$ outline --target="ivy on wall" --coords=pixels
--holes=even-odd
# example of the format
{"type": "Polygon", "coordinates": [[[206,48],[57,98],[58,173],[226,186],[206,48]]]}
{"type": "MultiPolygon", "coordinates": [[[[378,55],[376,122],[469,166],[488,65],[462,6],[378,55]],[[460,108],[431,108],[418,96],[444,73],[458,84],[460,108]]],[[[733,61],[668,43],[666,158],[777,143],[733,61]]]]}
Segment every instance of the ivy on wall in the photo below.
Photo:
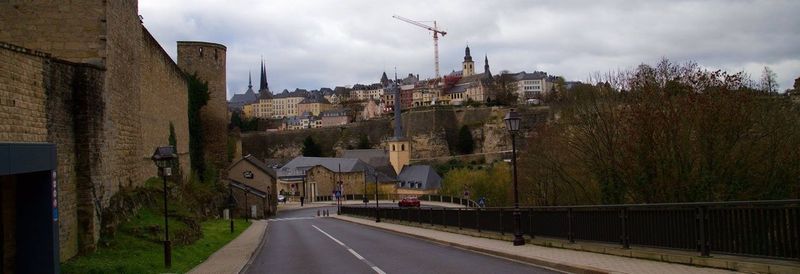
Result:
{"type": "Polygon", "coordinates": [[[188,109],[189,131],[189,146],[191,162],[191,168],[196,175],[200,176],[201,181],[204,179],[206,166],[203,151],[204,150],[203,143],[204,137],[203,135],[202,122],[200,118],[200,109],[207,104],[210,97],[209,95],[207,82],[202,81],[195,75],[187,75],[188,85],[188,91],[189,105],[188,109]]]}

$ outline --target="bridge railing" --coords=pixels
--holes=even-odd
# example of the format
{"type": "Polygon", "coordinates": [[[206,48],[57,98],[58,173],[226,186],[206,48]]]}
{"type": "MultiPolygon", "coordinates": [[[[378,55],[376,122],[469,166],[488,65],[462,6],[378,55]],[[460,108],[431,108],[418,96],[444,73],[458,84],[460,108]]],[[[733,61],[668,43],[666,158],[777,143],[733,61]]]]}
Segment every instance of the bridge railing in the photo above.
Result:
{"type": "MultiPolygon", "coordinates": [[[[704,257],[713,253],[800,260],[800,200],[769,201],[631,205],[528,207],[520,208],[522,232],[531,237],[540,236],[565,239],[571,242],[581,241],[616,243],[628,249],[631,245],[697,251],[704,257]]],[[[379,215],[385,219],[448,227],[514,234],[513,208],[379,208],[379,215]]],[[[376,208],[346,206],[341,209],[344,214],[374,217],[376,208]]]]}
{"type": "MultiPolygon", "coordinates": [[[[398,201],[405,197],[411,196],[415,196],[421,201],[439,202],[444,203],[458,204],[467,207],[477,207],[477,203],[473,200],[465,198],[441,195],[433,194],[414,195],[412,194],[384,194],[378,194],[379,200],[393,200],[398,201]]],[[[359,201],[363,200],[364,196],[363,194],[346,194],[341,198],[345,201],[359,201]]],[[[316,196],[314,201],[335,201],[335,197],[331,195],[325,195],[321,196],[316,196]]],[[[375,196],[374,194],[368,194],[366,195],[369,200],[374,202],[375,196]]]]}

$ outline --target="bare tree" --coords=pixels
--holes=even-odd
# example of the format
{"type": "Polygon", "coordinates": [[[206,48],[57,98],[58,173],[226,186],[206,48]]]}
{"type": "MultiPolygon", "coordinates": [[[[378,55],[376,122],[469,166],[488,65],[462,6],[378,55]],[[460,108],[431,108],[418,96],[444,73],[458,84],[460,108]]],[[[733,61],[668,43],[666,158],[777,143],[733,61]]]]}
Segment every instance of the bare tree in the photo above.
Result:
{"type": "Polygon", "coordinates": [[[761,91],[768,93],[777,93],[779,86],[777,82],[777,76],[767,65],[763,70],[761,78],[760,87],[761,91]]]}

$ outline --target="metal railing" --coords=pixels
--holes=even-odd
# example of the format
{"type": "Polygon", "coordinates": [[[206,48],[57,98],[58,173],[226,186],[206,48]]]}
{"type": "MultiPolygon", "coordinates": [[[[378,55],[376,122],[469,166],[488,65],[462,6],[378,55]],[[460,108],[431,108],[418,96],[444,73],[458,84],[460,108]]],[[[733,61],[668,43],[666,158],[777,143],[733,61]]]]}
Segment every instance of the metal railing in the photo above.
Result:
{"type": "MultiPolygon", "coordinates": [[[[416,195],[408,194],[379,194],[378,197],[382,200],[394,200],[398,201],[405,197],[411,196],[415,196],[421,201],[426,201],[447,203],[458,204],[467,207],[477,207],[477,203],[476,201],[464,198],[432,194],[416,195]]],[[[363,200],[364,194],[346,194],[341,198],[345,201],[353,201],[351,200],[359,201],[363,200]]],[[[331,195],[326,195],[322,196],[316,196],[314,201],[335,201],[335,197],[331,195]]],[[[368,194],[366,195],[369,200],[374,202],[375,194],[368,194]]]]}
{"type": "MultiPolygon", "coordinates": [[[[736,202],[624,205],[532,207],[520,208],[522,232],[530,237],[539,236],[565,239],[571,242],[584,241],[616,243],[628,249],[631,245],[697,251],[703,256],[708,256],[712,253],[741,255],[783,259],[800,259],[800,200],[783,200],[779,201],[756,201],[736,202]]],[[[448,227],[513,234],[513,208],[380,208],[381,219],[394,220],[448,227]]],[[[341,213],[369,217],[375,217],[375,207],[344,206],[341,213]]]]}

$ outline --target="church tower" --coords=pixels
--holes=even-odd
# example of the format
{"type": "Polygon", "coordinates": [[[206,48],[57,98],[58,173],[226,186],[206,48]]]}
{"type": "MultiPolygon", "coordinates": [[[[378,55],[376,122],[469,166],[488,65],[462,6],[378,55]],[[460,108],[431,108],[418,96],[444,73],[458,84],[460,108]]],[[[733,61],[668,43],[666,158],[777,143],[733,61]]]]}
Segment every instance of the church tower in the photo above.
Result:
{"type": "Polygon", "coordinates": [[[262,59],[261,63],[260,82],[259,92],[269,92],[268,84],[267,80],[266,71],[263,59],[262,59]]]}
{"type": "Polygon", "coordinates": [[[465,55],[464,60],[462,64],[462,76],[465,77],[469,76],[474,75],[474,63],[470,54],[470,49],[468,45],[465,50],[465,55]]]}
{"type": "Polygon", "coordinates": [[[401,117],[402,106],[400,98],[401,94],[400,88],[395,79],[395,82],[391,82],[387,87],[394,95],[394,136],[387,140],[387,148],[390,162],[396,173],[399,175],[404,166],[409,164],[410,160],[411,144],[410,140],[403,136],[401,117]]]}

